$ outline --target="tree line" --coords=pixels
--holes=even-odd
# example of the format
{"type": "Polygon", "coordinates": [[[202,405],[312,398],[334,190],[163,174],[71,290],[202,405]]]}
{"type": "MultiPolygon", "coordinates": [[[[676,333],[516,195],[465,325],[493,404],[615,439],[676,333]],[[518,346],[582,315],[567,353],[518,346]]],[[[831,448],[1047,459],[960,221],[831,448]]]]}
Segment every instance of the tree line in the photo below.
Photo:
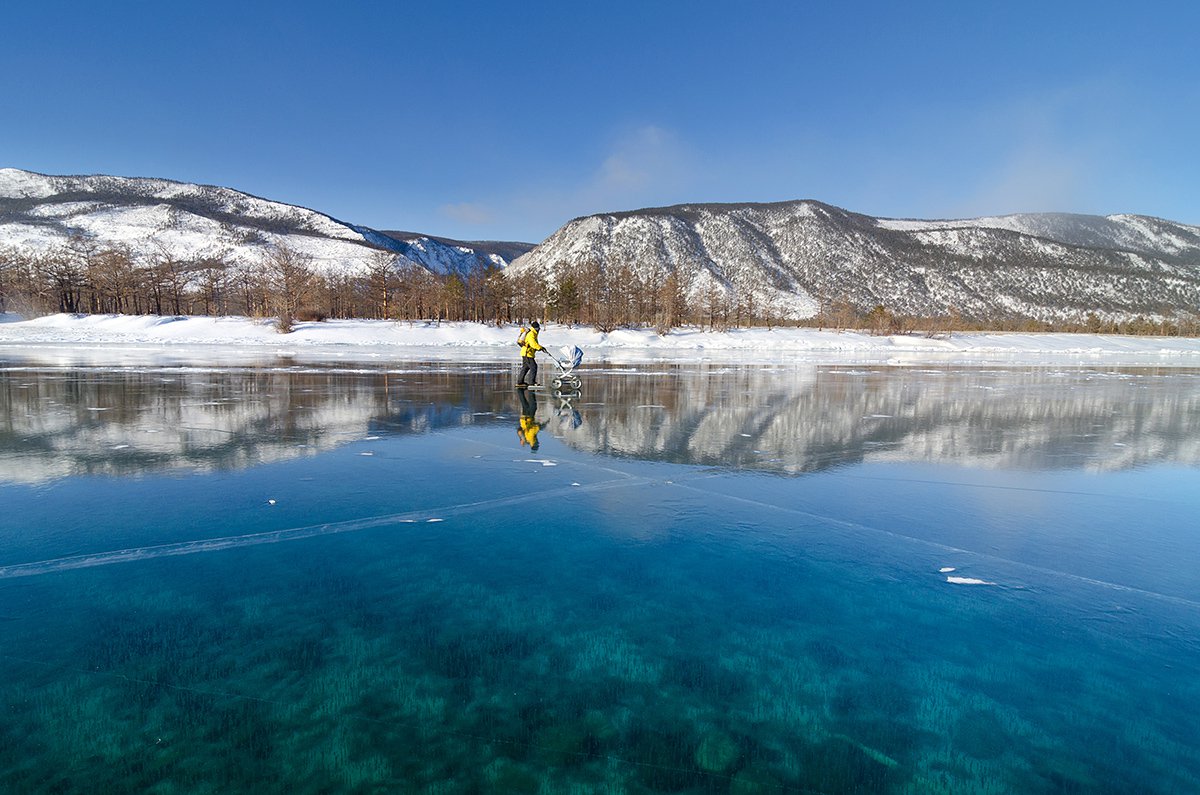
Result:
{"type": "Polygon", "coordinates": [[[88,238],[76,237],[61,247],[37,253],[12,248],[0,250],[0,310],[32,316],[58,312],[91,314],[236,315],[279,318],[280,329],[287,332],[295,321],[354,318],[508,323],[534,318],[571,324],[593,325],[607,332],[620,327],[651,325],[664,332],[687,323],[722,329],[777,321],[756,311],[753,302],[740,302],[714,286],[699,305],[688,302],[680,276],[665,270],[646,274],[628,265],[607,268],[595,261],[584,263],[552,286],[533,272],[506,276],[499,267],[485,267],[466,274],[437,274],[401,256],[380,250],[369,255],[356,273],[323,272],[312,257],[280,242],[268,247],[262,259],[251,261],[226,255],[182,258],[160,243],[140,253],[129,246],[100,246],[88,238]]]}
{"type": "Polygon", "coordinates": [[[165,246],[155,245],[149,253],[139,253],[128,246],[100,246],[85,238],[74,238],[62,247],[36,253],[12,248],[0,250],[0,310],[32,316],[58,312],[178,315],[237,315],[280,318],[282,326],[298,319],[353,318],[463,320],[486,321],[511,318],[519,312],[533,317],[532,306],[519,300],[514,285],[496,268],[486,268],[465,276],[436,274],[388,251],[374,251],[356,273],[331,273],[317,267],[314,258],[281,242],[267,248],[262,259],[252,260],[225,255],[190,258],[178,256],[165,246]]]}
{"type": "Polygon", "coordinates": [[[612,331],[617,328],[652,326],[661,333],[684,325],[720,330],[743,327],[794,325],[834,329],[858,329],[880,334],[923,334],[934,336],[967,330],[1061,331],[1200,336],[1200,317],[1194,315],[1114,320],[1092,313],[1076,321],[1050,323],[1019,317],[966,318],[952,308],[939,316],[900,316],[881,304],[865,310],[845,300],[824,301],[815,317],[789,320],[786,307],[755,299],[754,290],[732,289],[711,280],[706,288],[689,296],[685,280],[677,270],[636,268],[632,263],[603,263],[595,259],[557,265],[556,283],[529,271],[511,276],[492,266],[464,274],[437,274],[401,256],[380,249],[370,254],[355,273],[321,271],[313,258],[279,241],[265,249],[265,256],[253,261],[226,255],[191,258],[179,256],[159,242],[139,253],[129,246],[101,246],[91,239],[77,236],[61,247],[36,253],[18,249],[0,249],[0,310],[35,316],[54,312],[277,317],[281,332],[290,330],[294,322],[341,318],[508,323],[533,318],[612,331]]]}

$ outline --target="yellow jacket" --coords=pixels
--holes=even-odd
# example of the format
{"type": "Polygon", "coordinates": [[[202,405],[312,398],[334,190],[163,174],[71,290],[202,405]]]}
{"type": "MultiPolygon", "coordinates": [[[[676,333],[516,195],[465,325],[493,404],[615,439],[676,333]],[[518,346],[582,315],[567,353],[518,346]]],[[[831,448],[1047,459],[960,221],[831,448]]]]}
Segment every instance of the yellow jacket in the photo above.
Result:
{"type": "Polygon", "coordinates": [[[541,427],[541,424],[537,422],[531,417],[522,416],[519,423],[518,433],[522,446],[528,444],[533,450],[537,450],[539,445],[537,437],[541,427]]]}
{"type": "Polygon", "coordinates": [[[546,349],[540,345],[538,338],[538,330],[532,328],[527,331],[520,349],[521,356],[532,358],[537,351],[545,351],[546,349]]]}

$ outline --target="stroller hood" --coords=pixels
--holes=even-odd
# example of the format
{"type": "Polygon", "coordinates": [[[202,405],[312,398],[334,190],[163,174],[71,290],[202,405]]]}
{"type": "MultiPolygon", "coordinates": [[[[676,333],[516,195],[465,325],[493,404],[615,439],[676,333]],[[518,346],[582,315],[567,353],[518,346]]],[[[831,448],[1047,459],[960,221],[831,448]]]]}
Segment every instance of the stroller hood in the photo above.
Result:
{"type": "Polygon", "coordinates": [[[568,369],[573,368],[578,366],[582,360],[583,356],[582,350],[577,346],[572,346],[568,345],[561,348],[562,359],[564,367],[568,369]]]}

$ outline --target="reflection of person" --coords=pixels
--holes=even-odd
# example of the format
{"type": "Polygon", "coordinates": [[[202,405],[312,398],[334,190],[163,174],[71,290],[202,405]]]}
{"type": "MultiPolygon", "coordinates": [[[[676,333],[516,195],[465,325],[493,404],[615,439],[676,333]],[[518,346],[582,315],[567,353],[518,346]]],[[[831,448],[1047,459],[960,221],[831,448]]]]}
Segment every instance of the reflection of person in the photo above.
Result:
{"type": "Polygon", "coordinates": [[[532,451],[537,451],[539,446],[538,435],[542,425],[536,421],[535,416],[537,409],[537,400],[535,394],[522,389],[518,393],[521,404],[521,415],[517,429],[519,443],[523,446],[528,445],[532,451]]]}
{"type": "Polygon", "coordinates": [[[519,388],[536,384],[538,366],[535,359],[535,353],[547,350],[540,343],[538,339],[540,324],[535,320],[530,324],[530,328],[521,336],[520,349],[522,360],[522,367],[516,383],[519,388]],[[525,381],[528,373],[528,382],[525,381]]]}

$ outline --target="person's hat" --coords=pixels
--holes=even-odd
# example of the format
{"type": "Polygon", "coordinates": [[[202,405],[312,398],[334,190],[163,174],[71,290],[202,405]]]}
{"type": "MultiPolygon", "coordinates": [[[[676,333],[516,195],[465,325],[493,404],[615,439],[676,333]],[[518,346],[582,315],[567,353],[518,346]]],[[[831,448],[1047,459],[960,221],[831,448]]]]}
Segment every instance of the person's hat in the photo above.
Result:
{"type": "Polygon", "coordinates": [[[538,321],[534,320],[536,321],[532,321],[531,326],[534,329],[540,329],[540,325],[539,325],[538,321]]]}

